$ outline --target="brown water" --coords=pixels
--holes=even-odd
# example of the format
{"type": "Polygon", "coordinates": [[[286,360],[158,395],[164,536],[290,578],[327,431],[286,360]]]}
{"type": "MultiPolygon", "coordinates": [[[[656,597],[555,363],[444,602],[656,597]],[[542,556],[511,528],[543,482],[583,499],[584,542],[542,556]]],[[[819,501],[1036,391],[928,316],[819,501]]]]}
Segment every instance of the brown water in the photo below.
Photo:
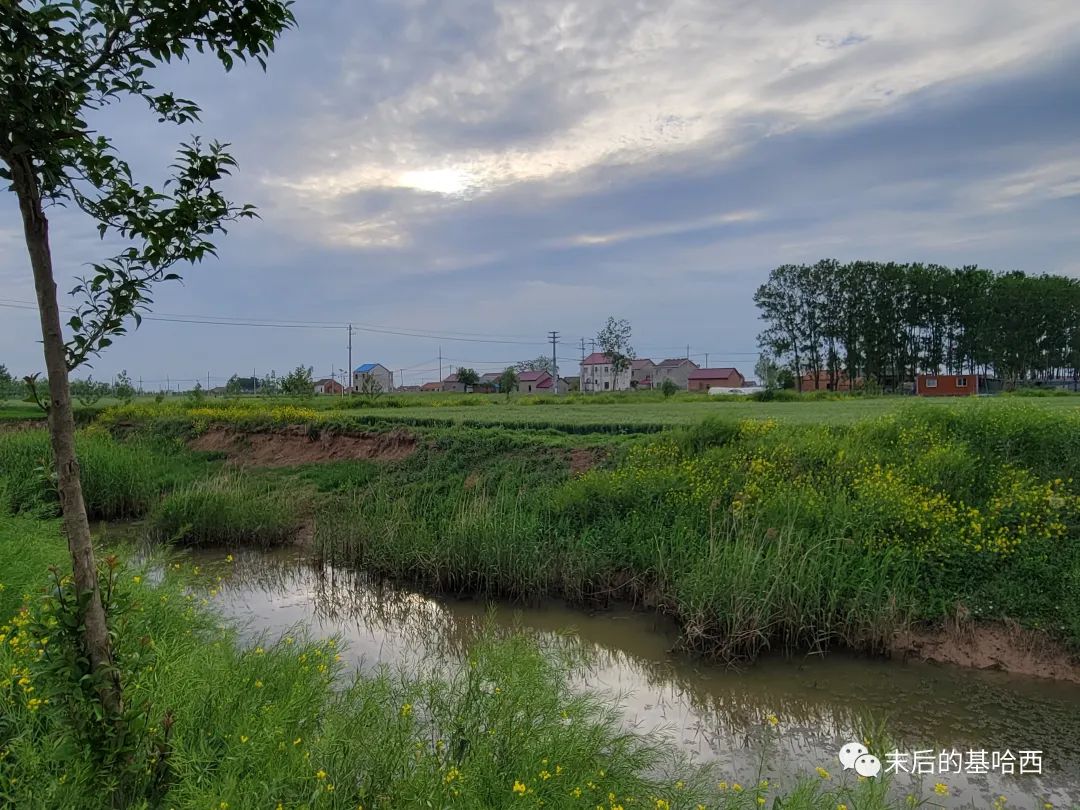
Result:
{"type": "MultiPolygon", "coordinates": [[[[575,682],[619,699],[628,725],[644,730],[660,729],[698,761],[716,761],[722,779],[751,783],[764,776],[782,784],[795,773],[813,773],[817,765],[839,775],[837,752],[844,743],[859,739],[864,729],[885,727],[900,750],[1042,750],[1042,775],[948,773],[919,776],[938,806],[988,806],[997,796],[1006,796],[1009,807],[1080,806],[1080,686],[991,672],[959,669],[917,662],[899,663],[838,653],[823,657],[766,657],[748,668],[733,670],[671,652],[676,636],[675,626],[651,614],[621,610],[588,613],[554,602],[528,608],[425,596],[409,589],[374,582],[363,574],[314,563],[293,551],[233,551],[234,563],[226,562],[226,550],[193,552],[194,560],[217,581],[215,603],[250,634],[273,638],[302,628],[317,636],[339,635],[347,644],[347,656],[364,672],[382,664],[416,668],[460,656],[489,620],[501,627],[519,626],[575,653],[575,682]],[[777,740],[761,761],[760,733],[769,714],[779,718],[777,740]],[[950,789],[947,797],[928,790],[939,781],[950,789]]],[[[898,775],[894,783],[901,796],[911,790],[915,776],[898,775]]]]}

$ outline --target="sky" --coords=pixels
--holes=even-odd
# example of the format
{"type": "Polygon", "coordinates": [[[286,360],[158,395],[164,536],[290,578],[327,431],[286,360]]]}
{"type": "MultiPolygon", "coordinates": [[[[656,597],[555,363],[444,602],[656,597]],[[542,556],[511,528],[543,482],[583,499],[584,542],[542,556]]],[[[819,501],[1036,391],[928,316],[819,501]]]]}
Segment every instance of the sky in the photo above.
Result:
{"type": "MultiPolygon", "coordinates": [[[[156,70],[157,83],[201,104],[203,119],[194,128],[160,124],[139,105],[123,102],[92,118],[145,182],[160,183],[177,145],[192,134],[229,142],[240,166],[225,188],[232,199],[257,205],[261,219],[237,224],[217,242],[219,258],[181,271],[185,280],[156,290],[154,315],[75,375],[107,380],[122,369],[149,389],[211,381],[306,365],[320,378],[349,364],[346,323],[354,324],[352,363],[382,362],[408,385],[433,379],[462,365],[492,371],[552,351],[546,334],[559,331],[560,372],[575,374],[583,339],[595,338],[609,315],[629,320],[638,357],[690,357],[703,366],[735,366],[752,377],[761,325],[751,298],[772,267],[827,258],[932,262],[1080,276],[1080,5],[1075,0],[906,2],[643,0],[298,0],[298,28],[285,33],[265,72],[252,65],[227,73],[207,58],[156,70]],[[248,326],[180,322],[176,319],[267,324],[248,326]]],[[[0,362],[20,376],[43,368],[32,281],[13,194],[0,194],[0,362]]],[[[77,210],[50,209],[55,266],[61,291],[114,249],[77,210]]]]}

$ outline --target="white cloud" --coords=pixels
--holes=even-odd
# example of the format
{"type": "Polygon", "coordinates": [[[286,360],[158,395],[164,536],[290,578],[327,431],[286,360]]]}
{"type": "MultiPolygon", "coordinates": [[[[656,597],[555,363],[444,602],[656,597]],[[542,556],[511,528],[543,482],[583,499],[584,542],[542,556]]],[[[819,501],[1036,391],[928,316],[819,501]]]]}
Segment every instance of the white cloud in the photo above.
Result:
{"type": "MultiPolygon", "coordinates": [[[[759,4],[680,0],[648,4],[604,0],[576,4],[549,0],[506,0],[497,4],[493,33],[480,35],[443,66],[422,72],[417,80],[369,108],[340,112],[317,149],[328,157],[313,168],[280,167],[272,182],[296,194],[320,198],[324,205],[365,190],[398,187],[445,195],[451,203],[513,184],[558,179],[606,164],[645,164],[653,158],[713,144],[718,156],[762,136],[816,121],[881,108],[924,88],[985,73],[1052,51],[1080,28],[1080,4],[1069,2],[1030,4],[996,2],[857,4],[818,4],[811,15],[783,9],[771,14],[759,4]],[[514,139],[493,134],[544,104],[549,126],[514,139]],[[474,139],[446,136],[439,127],[474,129],[474,139]]],[[[397,60],[408,60],[412,48],[420,59],[440,32],[440,18],[428,9],[417,9],[397,60]]]]}

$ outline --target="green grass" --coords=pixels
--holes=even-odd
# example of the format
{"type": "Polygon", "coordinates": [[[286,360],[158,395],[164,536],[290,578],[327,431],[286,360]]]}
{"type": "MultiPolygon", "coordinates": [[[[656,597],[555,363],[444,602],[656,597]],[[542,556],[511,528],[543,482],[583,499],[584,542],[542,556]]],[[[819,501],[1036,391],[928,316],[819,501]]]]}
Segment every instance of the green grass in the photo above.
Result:
{"type": "MultiPolygon", "coordinates": [[[[658,432],[668,427],[691,425],[710,417],[738,421],[745,419],[773,419],[792,424],[821,425],[850,424],[916,406],[930,410],[978,407],[984,402],[961,401],[945,398],[913,401],[911,397],[854,397],[806,395],[796,401],[759,402],[741,398],[710,398],[706,395],[682,394],[668,399],[651,392],[583,396],[502,398],[496,395],[397,395],[376,401],[371,407],[341,407],[342,401],[316,397],[303,400],[265,398],[208,399],[198,405],[177,398],[161,403],[140,403],[107,411],[103,418],[106,426],[142,424],[177,435],[202,430],[212,423],[230,423],[244,429],[263,429],[290,422],[301,422],[343,430],[405,426],[427,428],[483,426],[502,426],[576,434],[632,434],[658,432]]],[[[1080,414],[1080,396],[1035,398],[1003,397],[993,400],[1002,407],[1022,403],[1052,414],[1080,414]]],[[[344,400],[345,404],[358,405],[359,401],[344,400]]]]}
{"type": "Polygon", "coordinates": [[[317,517],[316,545],[327,557],[438,589],[464,593],[487,592],[528,599],[556,594],[588,602],[619,598],[660,607],[681,620],[685,646],[729,658],[754,655],[766,647],[823,649],[834,644],[883,649],[896,630],[914,621],[940,622],[962,604],[974,617],[1018,620],[1080,646],[1080,494],[1080,414],[994,401],[941,406],[920,404],[853,425],[807,425],[766,420],[736,422],[720,419],[622,445],[611,464],[574,478],[555,452],[527,446],[525,434],[459,429],[356,491],[331,501],[317,517]]]}
{"type": "MultiPolygon", "coordinates": [[[[174,444],[146,440],[120,443],[98,427],[77,433],[76,448],[87,511],[91,519],[116,519],[136,517],[145,513],[157,500],[160,492],[205,470],[205,462],[197,461],[174,444]]],[[[34,429],[0,433],[0,512],[32,512],[47,515],[57,515],[58,504],[51,458],[51,449],[46,431],[34,429]]]]}
{"type": "Polygon", "coordinates": [[[301,498],[271,487],[267,483],[236,475],[221,475],[179,487],[163,497],[149,515],[149,529],[156,540],[184,545],[254,545],[266,547],[290,543],[296,540],[308,508],[301,498]]]}
{"type": "MultiPolygon", "coordinates": [[[[246,808],[496,808],[541,805],[550,808],[636,807],[688,809],[702,803],[727,810],[757,810],[760,799],[797,810],[834,810],[839,803],[875,810],[897,806],[887,796],[888,780],[824,780],[793,775],[786,795],[766,784],[721,791],[711,770],[682,763],[666,740],[621,729],[614,706],[572,689],[557,649],[541,650],[521,636],[483,639],[460,660],[417,672],[348,677],[337,662],[333,640],[267,639],[249,648],[208,609],[192,602],[183,579],[171,573],[159,584],[122,565],[114,576],[116,657],[134,720],[119,760],[102,762],[100,750],[89,744],[97,726],[73,726],[72,718],[86,700],[57,663],[67,656],[65,637],[49,623],[58,610],[44,567],[49,561],[64,565],[64,550],[54,523],[0,517],[0,610],[12,620],[1,631],[13,642],[1,644],[0,803],[19,808],[109,807],[246,808]],[[22,596],[29,593],[29,613],[17,614],[22,596]]],[[[771,732],[762,717],[762,744],[771,732]]]]}

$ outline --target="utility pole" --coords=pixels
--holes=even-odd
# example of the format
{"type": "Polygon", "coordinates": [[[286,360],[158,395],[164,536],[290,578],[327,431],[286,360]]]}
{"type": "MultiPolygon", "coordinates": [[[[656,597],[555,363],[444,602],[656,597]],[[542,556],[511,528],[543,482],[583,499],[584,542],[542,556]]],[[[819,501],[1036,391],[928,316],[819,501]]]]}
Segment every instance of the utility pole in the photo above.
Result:
{"type": "Polygon", "coordinates": [[[348,383],[349,383],[348,387],[351,393],[352,389],[353,362],[352,353],[352,345],[353,327],[351,323],[348,326],[348,372],[349,376],[348,383]]]}
{"type": "Polygon", "coordinates": [[[171,395],[171,382],[170,375],[167,374],[167,384],[166,389],[171,395]]]}
{"type": "Polygon", "coordinates": [[[438,356],[439,364],[439,381],[441,385],[443,378],[443,374],[442,357],[441,346],[439,346],[438,352],[439,352],[438,356]]]}
{"type": "Polygon", "coordinates": [[[708,360],[709,354],[707,351],[705,354],[705,367],[708,368],[709,366],[709,362],[708,360]]]}
{"type": "Polygon", "coordinates": [[[210,372],[208,370],[207,375],[207,390],[208,392],[211,386],[210,372]]]}
{"type": "Polygon", "coordinates": [[[556,347],[558,340],[558,331],[549,331],[549,337],[552,347],[552,375],[554,379],[553,384],[555,394],[558,395],[559,382],[557,360],[556,347]]]}
{"type": "Polygon", "coordinates": [[[690,346],[691,345],[687,344],[686,349],[686,357],[689,361],[690,357],[690,346]]]}
{"type": "Polygon", "coordinates": [[[139,394],[143,394],[143,380],[142,376],[140,376],[139,381],[139,394]]]}
{"type": "Polygon", "coordinates": [[[253,366],[253,374],[252,378],[253,388],[253,396],[257,396],[257,381],[256,370],[253,366]]]}

